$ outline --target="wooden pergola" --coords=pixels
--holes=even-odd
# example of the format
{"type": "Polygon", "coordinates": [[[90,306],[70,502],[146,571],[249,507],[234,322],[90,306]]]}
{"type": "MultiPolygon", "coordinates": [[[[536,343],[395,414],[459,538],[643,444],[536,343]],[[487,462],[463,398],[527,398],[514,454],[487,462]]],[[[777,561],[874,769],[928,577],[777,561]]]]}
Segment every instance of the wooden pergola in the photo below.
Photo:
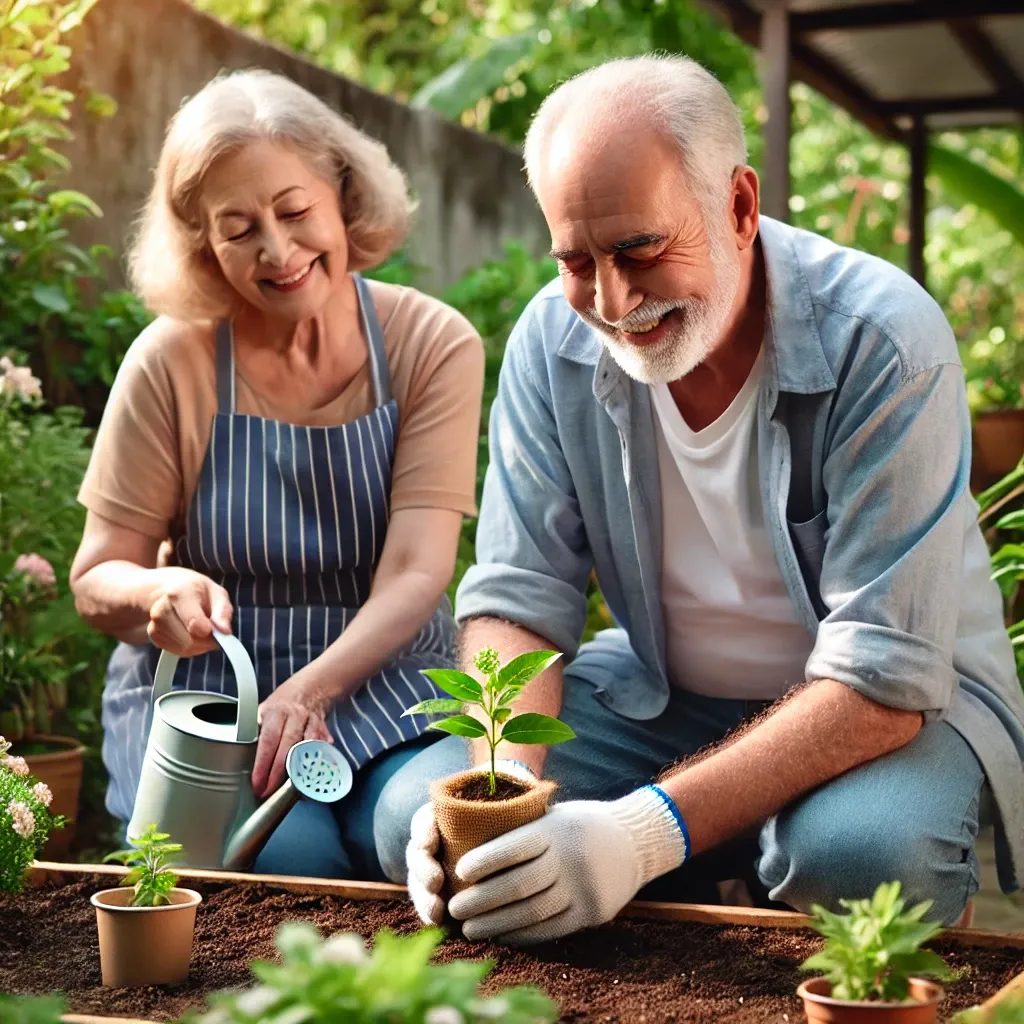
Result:
{"type": "Polygon", "coordinates": [[[939,130],[1013,124],[1024,122],[1024,0],[715,0],[700,1],[722,17],[740,37],[761,50],[764,93],[769,115],[765,130],[762,209],[771,216],[786,220],[789,210],[790,82],[802,80],[847,110],[878,135],[907,145],[910,153],[910,271],[923,284],[928,134],[939,130]]]}

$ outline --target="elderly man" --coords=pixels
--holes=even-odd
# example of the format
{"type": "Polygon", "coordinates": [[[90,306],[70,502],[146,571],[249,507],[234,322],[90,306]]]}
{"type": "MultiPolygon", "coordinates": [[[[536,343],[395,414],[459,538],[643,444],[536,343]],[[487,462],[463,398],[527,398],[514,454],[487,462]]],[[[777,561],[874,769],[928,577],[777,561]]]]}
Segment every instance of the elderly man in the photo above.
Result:
{"type": "MultiPolygon", "coordinates": [[[[466,853],[454,870],[468,885],[447,906],[468,937],[533,943],[604,922],[658,875],[685,881],[689,859],[707,851],[744,849],[771,899],[801,909],[867,895],[882,881],[900,879],[910,900],[933,899],[932,917],[955,923],[979,884],[974,845],[980,824],[995,823],[1002,887],[1013,890],[1024,866],[1024,705],[969,488],[970,428],[955,340],[937,304],[905,274],[878,259],[758,216],[759,185],[734,107],[718,81],[690,60],[645,58],[608,63],[562,85],[540,109],[525,145],[530,180],[550,229],[561,278],[535,297],[509,341],[491,421],[491,457],[478,529],[478,559],[457,594],[467,671],[474,651],[491,645],[505,658],[554,646],[565,658],[528,686],[517,709],[562,716],[578,739],[551,749],[512,747],[508,763],[558,781],[560,799],[543,819],[466,853]],[[580,647],[592,567],[618,626],[580,647]]],[[[405,878],[422,919],[438,922],[446,909],[427,783],[484,758],[453,736],[418,754],[390,783],[377,809],[377,848],[390,877],[405,878]]]]}

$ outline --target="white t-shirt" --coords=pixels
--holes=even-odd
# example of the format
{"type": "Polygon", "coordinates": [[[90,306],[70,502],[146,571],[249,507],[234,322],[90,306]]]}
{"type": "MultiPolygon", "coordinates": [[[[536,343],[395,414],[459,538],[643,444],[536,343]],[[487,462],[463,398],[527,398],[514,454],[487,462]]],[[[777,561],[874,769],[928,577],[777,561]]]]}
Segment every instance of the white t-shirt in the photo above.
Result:
{"type": "Polygon", "coordinates": [[[813,639],[798,621],[777,564],[765,523],[758,480],[756,411],[763,366],[763,349],[738,395],[717,420],[697,433],[689,429],[666,384],[650,386],[658,427],[658,456],[663,508],[663,557],[661,587],[667,639],[667,669],[673,685],[711,697],[753,700],[774,700],[805,679],[804,666],[813,646],[813,639]]]}

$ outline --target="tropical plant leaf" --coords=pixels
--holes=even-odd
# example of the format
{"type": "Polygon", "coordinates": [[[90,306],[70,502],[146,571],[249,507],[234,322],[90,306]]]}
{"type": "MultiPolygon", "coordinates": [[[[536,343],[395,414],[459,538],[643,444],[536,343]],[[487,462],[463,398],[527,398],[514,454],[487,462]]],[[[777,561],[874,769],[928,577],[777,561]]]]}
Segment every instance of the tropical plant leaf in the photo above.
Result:
{"type": "Polygon", "coordinates": [[[487,732],[484,726],[476,719],[467,715],[460,715],[437,722],[431,723],[428,728],[470,738],[477,738],[486,736],[487,732]]]}
{"type": "Polygon", "coordinates": [[[403,712],[402,717],[418,714],[442,714],[457,713],[461,711],[464,705],[463,701],[452,699],[435,698],[422,701],[411,708],[403,712]]]}
{"type": "Polygon", "coordinates": [[[409,101],[413,108],[428,108],[443,116],[454,120],[485,97],[490,95],[505,81],[505,72],[519,61],[533,54],[540,45],[537,29],[515,35],[504,36],[491,42],[485,52],[475,57],[467,57],[456,62],[421,87],[409,101]]]}
{"type": "Polygon", "coordinates": [[[461,671],[450,669],[426,669],[422,672],[441,689],[463,702],[481,703],[483,695],[481,685],[471,676],[461,671]]]}
{"type": "Polygon", "coordinates": [[[527,744],[556,744],[575,738],[575,733],[569,726],[557,719],[537,713],[525,713],[511,718],[503,725],[501,739],[509,742],[527,744]]]}

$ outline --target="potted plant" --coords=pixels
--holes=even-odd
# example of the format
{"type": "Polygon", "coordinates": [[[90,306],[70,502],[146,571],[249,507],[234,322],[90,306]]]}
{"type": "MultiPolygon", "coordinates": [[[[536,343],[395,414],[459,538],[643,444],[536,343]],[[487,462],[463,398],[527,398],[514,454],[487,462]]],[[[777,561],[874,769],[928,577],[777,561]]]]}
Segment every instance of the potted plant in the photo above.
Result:
{"type": "Polygon", "coordinates": [[[827,939],[823,949],[803,962],[802,969],[824,971],[824,976],[805,981],[798,987],[808,1022],[922,1024],[937,1021],[937,1007],[943,996],[942,986],[925,978],[948,980],[953,974],[936,952],[919,948],[942,931],[942,925],[921,920],[933,904],[927,900],[906,911],[899,881],[880,885],[871,899],[840,900],[850,914],[834,914],[819,906],[812,907],[812,926],[827,939]]]}
{"type": "Polygon", "coordinates": [[[103,984],[112,987],[170,984],[184,981],[188,974],[197,908],[201,900],[200,894],[191,889],[177,888],[177,876],[167,866],[168,861],[183,850],[181,844],[169,842],[169,834],[157,832],[157,825],[150,824],[142,835],[132,840],[134,848],[109,854],[104,861],[116,861],[132,867],[118,888],[104,890],[94,894],[91,901],[96,910],[103,984]]]}
{"type": "Polygon", "coordinates": [[[14,894],[21,891],[25,874],[45,842],[51,830],[61,828],[64,823],[63,818],[50,813],[52,794],[46,784],[33,777],[24,758],[8,754],[11,744],[0,735],[0,891],[14,894]]]}
{"type": "Polygon", "coordinates": [[[396,1024],[480,1024],[501,1020],[502,1024],[543,1024],[557,1020],[557,1007],[538,988],[516,986],[486,997],[479,995],[479,984],[492,968],[491,961],[431,963],[442,935],[436,928],[401,937],[383,929],[375,935],[372,954],[368,953],[360,935],[340,932],[323,941],[313,925],[292,922],[281,926],[275,936],[282,963],[256,961],[251,969],[261,984],[244,991],[210,996],[211,1010],[193,1019],[193,1024],[267,1024],[271,1022],[354,1021],[387,1021],[396,1024]]]}
{"type": "Polygon", "coordinates": [[[1024,454],[1024,350],[1012,340],[1007,338],[1002,328],[996,328],[994,334],[960,347],[964,365],[968,402],[973,418],[973,435],[974,463],[971,473],[977,488],[987,487],[1010,471],[1024,454]]]}
{"type": "Polygon", "coordinates": [[[474,665],[484,678],[483,684],[466,673],[447,669],[425,670],[425,674],[451,698],[425,700],[407,711],[405,715],[458,713],[430,724],[430,728],[471,739],[484,739],[491,753],[488,773],[473,769],[434,782],[430,791],[442,844],[441,859],[452,894],[461,887],[453,869],[463,854],[485,842],[543,816],[556,785],[549,780],[524,780],[496,770],[496,749],[502,741],[519,744],[555,744],[574,738],[573,730],[557,719],[536,713],[512,714],[513,705],[527,684],[562,656],[552,651],[527,652],[502,667],[497,651],[486,647],[474,657],[474,665]],[[462,713],[466,705],[478,709],[477,716],[462,713]]]}

